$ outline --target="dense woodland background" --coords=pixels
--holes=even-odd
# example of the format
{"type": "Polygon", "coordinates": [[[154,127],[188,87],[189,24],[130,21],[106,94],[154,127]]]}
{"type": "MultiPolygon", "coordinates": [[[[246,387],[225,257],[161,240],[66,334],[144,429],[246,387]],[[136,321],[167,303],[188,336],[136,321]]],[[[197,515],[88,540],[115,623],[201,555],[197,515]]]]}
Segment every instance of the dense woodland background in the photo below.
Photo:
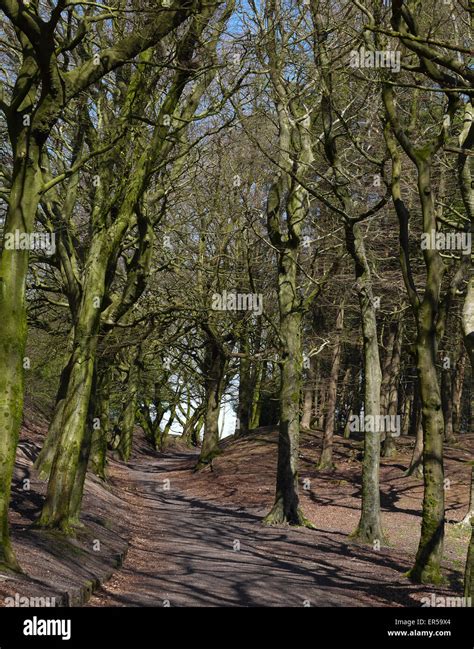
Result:
{"type": "MultiPolygon", "coordinates": [[[[299,504],[299,431],[320,431],[317,470],[329,476],[335,469],[334,438],[343,437],[360,449],[360,519],[354,538],[370,545],[385,539],[380,512],[379,459],[398,457],[400,440],[411,439],[406,474],[425,482],[419,546],[409,577],[415,583],[440,583],[445,521],[444,447],[472,440],[472,387],[474,296],[470,239],[473,223],[473,3],[468,0],[342,0],[269,0],[241,2],[116,0],[105,3],[39,0],[1,0],[0,226],[3,233],[0,273],[0,570],[19,569],[8,528],[10,491],[25,394],[49,419],[49,431],[35,465],[48,490],[36,525],[72,536],[78,523],[87,468],[106,481],[109,455],[129,461],[137,426],[145,432],[150,454],[186,447],[199,449],[195,472],[207,471],[224,451],[220,441],[219,414],[230,407],[237,414],[236,439],[264,426],[279,432],[275,500],[263,523],[312,526],[299,504]],[[14,233],[51,235],[55,251],[18,249],[5,244],[14,233]],[[399,429],[387,431],[359,423],[366,417],[390,416],[399,429]]],[[[465,597],[473,596],[472,539],[465,574],[465,597]]]]}

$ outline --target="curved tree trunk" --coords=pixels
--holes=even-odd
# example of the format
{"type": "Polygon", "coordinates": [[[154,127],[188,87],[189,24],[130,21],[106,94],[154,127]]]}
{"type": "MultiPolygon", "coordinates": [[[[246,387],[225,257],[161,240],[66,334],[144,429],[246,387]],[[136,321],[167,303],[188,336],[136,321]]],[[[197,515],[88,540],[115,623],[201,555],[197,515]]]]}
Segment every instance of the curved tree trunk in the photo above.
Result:
{"type": "Polygon", "coordinates": [[[204,407],[200,405],[195,408],[195,409],[192,415],[185,423],[182,435],[182,438],[188,446],[197,447],[199,443],[199,432],[202,421],[204,411],[204,407]]]}

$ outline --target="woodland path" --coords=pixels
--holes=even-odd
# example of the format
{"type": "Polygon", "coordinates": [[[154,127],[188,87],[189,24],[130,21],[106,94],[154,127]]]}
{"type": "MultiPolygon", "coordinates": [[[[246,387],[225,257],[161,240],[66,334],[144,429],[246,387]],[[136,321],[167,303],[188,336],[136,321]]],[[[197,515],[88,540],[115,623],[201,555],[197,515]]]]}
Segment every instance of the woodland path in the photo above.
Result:
{"type": "Polygon", "coordinates": [[[285,527],[269,528],[261,525],[262,512],[256,513],[254,509],[244,510],[197,499],[189,494],[195,457],[185,453],[177,453],[167,457],[147,457],[140,455],[126,465],[114,464],[111,471],[113,488],[121,491],[130,513],[131,537],[129,553],[122,568],[93,597],[87,606],[194,606],[304,606],[309,601],[311,606],[420,605],[418,588],[408,584],[402,573],[408,567],[392,551],[380,552],[354,544],[343,534],[285,527]],[[170,480],[169,490],[165,490],[166,480],[170,480]]]}

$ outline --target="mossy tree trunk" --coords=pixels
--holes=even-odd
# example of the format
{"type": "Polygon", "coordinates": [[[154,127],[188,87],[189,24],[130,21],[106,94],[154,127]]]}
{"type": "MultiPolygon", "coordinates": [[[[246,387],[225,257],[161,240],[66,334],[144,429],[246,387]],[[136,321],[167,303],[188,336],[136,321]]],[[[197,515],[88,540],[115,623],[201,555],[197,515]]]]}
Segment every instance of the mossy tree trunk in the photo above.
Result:
{"type": "Polygon", "coordinates": [[[47,480],[49,477],[57,446],[61,436],[62,430],[61,426],[63,413],[72,363],[72,355],[68,362],[61,372],[55,406],[53,414],[43,446],[35,462],[35,467],[39,473],[39,477],[43,480],[47,480]]]}
{"type": "MultiPolygon", "coordinates": [[[[436,363],[438,342],[443,336],[451,290],[442,300],[441,294],[446,267],[438,250],[424,249],[423,255],[426,272],[424,292],[421,297],[414,282],[410,256],[410,211],[403,199],[401,185],[402,162],[398,144],[402,147],[416,169],[419,204],[421,208],[424,235],[429,236],[438,230],[437,215],[432,177],[432,165],[436,155],[449,136],[454,114],[460,105],[454,96],[448,96],[447,106],[437,136],[422,146],[415,145],[402,125],[398,114],[392,86],[383,85],[383,99],[387,117],[385,137],[392,162],[391,192],[399,222],[400,234],[400,262],[407,294],[417,324],[416,355],[417,371],[422,405],[424,490],[421,535],[414,566],[408,575],[416,583],[437,583],[441,581],[441,564],[443,553],[445,510],[443,451],[444,423],[436,363]]],[[[460,280],[465,262],[462,262],[455,278],[460,280]]]]}
{"type": "Polygon", "coordinates": [[[336,319],[334,346],[332,354],[331,365],[328,387],[328,399],[327,406],[328,410],[324,428],[323,442],[321,456],[318,465],[318,470],[323,471],[331,471],[335,468],[333,460],[333,441],[335,425],[335,419],[337,400],[337,391],[339,370],[341,358],[342,345],[341,341],[344,319],[344,310],[342,306],[338,312],[336,319]]]}
{"type": "Polygon", "coordinates": [[[126,383],[125,400],[119,420],[118,426],[120,430],[120,442],[118,448],[122,460],[126,462],[129,461],[131,455],[133,442],[133,435],[136,421],[137,405],[137,399],[140,376],[140,368],[142,364],[140,347],[128,351],[129,359],[127,364],[126,383]]]}
{"type": "MultiPolygon", "coordinates": [[[[56,30],[61,12],[56,6],[49,20],[41,20],[29,3],[10,3],[2,3],[2,9],[17,37],[22,60],[19,73],[14,83],[9,106],[2,99],[13,155],[9,203],[3,234],[33,233],[37,209],[44,188],[43,179],[42,154],[56,120],[70,101],[110,72],[136,57],[139,53],[149,49],[184,22],[195,9],[194,3],[159,13],[142,29],[127,34],[102,56],[98,65],[91,58],[66,72],[58,61],[56,30]]],[[[24,393],[23,367],[27,330],[25,300],[25,291],[28,266],[28,251],[7,250],[3,245],[0,262],[0,319],[2,326],[0,337],[0,495],[0,566],[18,568],[8,534],[8,512],[15,455],[22,415],[24,393]]],[[[83,42],[71,33],[71,50],[83,42]]]]}
{"type": "MultiPolygon", "coordinates": [[[[399,417],[398,422],[402,418],[398,412],[398,401],[401,361],[401,357],[403,338],[403,324],[400,320],[395,327],[395,338],[392,351],[392,356],[389,368],[389,380],[386,405],[381,414],[385,414],[391,417],[399,417]]],[[[395,442],[395,432],[389,429],[385,431],[385,439],[382,451],[382,455],[387,458],[394,457],[398,451],[395,442]]],[[[401,425],[400,428],[398,432],[401,432],[401,425]]]]}
{"type": "Polygon", "coordinates": [[[451,367],[443,367],[441,373],[441,386],[442,408],[444,423],[444,438],[446,442],[450,442],[454,441],[453,414],[453,379],[451,367]]]}
{"type": "Polygon", "coordinates": [[[227,358],[225,352],[216,337],[208,329],[206,344],[204,369],[205,375],[205,401],[204,428],[203,441],[199,458],[195,470],[199,470],[210,464],[220,451],[219,446],[219,418],[221,402],[225,386],[225,382],[227,366],[227,358]]]}
{"type": "Polygon", "coordinates": [[[462,346],[456,363],[455,374],[453,384],[453,430],[454,434],[458,434],[461,432],[462,422],[462,399],[464,384],[466,361],[466,351],[464,346],[462,346]]]}
{"type": "Polygon", "coordinates": [[[251,415],[249,425],[250,430],[253,430],[259,427],[262,407],[262,388],[265,382],[267,367],[267,361],[258,361],[256,365],[255,374],[253,384],[253,389],[251,411],[251,415]]]}
{"type": "MultiPolygon", "coordinates": [[[[15,457],[23,411],[24,385],[24,375],[23,362],[25,353],[27,330],[25,293],[28,267],[28,251],[8,249],[3,245],[0,260],[0,471],[0,569],[7,568],[17,570],[18,566],[9,536],[8,514],[15,457]]],[[[34,230],[35,220],[42,184],[40,165],[41,149],[25,128],[19,130],[15,137],[15,154],[11,191],[4,229],[4,242],[7,235],[17,233],[30,233],[34,230]]],[[[23,117],[19,114],[18,121],[23,117]]]]}
{"type": "MultiPolygon", "coordinates": [[[[424,448],[423,453],[424,485],[423,514],[420,542],[414,566],[410,573],[411,580],[423,583],[437,583],[441,581],[440,569],[443,553],[445,510],[444,474],[443,456],[444,422],[436,365],[437,345],[436,327],[440,290],[444,269],[444,265],[437,251],[427,251],[428,278],[425,296],[417,309],[417,339],[416,344],[418,377],[419,381],[422,407],[423,437],[424,448]]],[[[426,189],[431,187],[430,168],[422,166],[419,175],[419,184],[426,221],[432,226],[429,215],[432,211],[432,193],[426,189]]]]}
{"type": "MultiPolygon", "coordinates": [[[[102,184],[97,191],[99,200],[93,211],[91,244],[85,265],[81,299],[75,324],[72,364],[62,418],[62,432],[51,471],[46,500],[38,524],[43,527],[59,529],[67,533],[72,527],[71,501],[86,430],[86,423],[102,313],[104,323],[115,322],[126,314],[144,290],[151,260],[153,229],[142,209],[141,204],[158,161],[166,159],[173,147],[174,140],[168,137],[168,127],[164,126],[164,115],[173,114],[178,107],[187,82],[194,76],[193,68],[183,67],[177,70],[172,84],[160,109],[160,114],[148,145],[132,151],[133,173],[124,179],[120,188],[118,209],[111,224],[109,197],[102,184]],[[110,286],[123,238],[136,223],[140,236],[140,245],[135,254],[123,293],[116,301],[110,294],[110,286]]],[[[183,65],[191,58],[200,36],[216,8],[211,2],[203,11],[203,15],[196,14],[179,47],[179,59],[183,65]]],[[[133,76],[123,103],[120,120],[124,121],[128,119],[143,86],[144,66],[140,65],[133,76]]],[[[201,81],[182,108],[182,116],[190,119],[196,110],[195,100],[206,90],[209,78],[201,81]]],[[[146,61],[152,54],[148,50],[141,60],[146,61]]],[[[217,35],[210,45],[215,47],[217,35]]]]}
{"type": "Polygon", "coordinates": [[[279,265],[279,291],[281,352],[280,417],[275,504],[265,519],[266,524],[279,524],[283,523],[300,524],[305,522],[299,508],[298,485],[298,462],[300,423],[300,392],[302,377],[301,316],[301,311],[297,305],[297,248],[283,251],[279,265]]]}
{"type": "Polygon", "coordinates": [[[101,311],[104,294],[106,272],[109,255],[103,237],[97,237],[93,243],[94,250],[90,256],[87,276],[84,284],[82,298],[75,330],[74,347],[71,362],[71,368],[61,423],[62,433],[52,466],[46,499],[39,522],[39,526],[59,529],[67,533],[71,531],[72,516],[71,501],[85,436],[96,354],[101,311]]]}
{"type": "Polygon", "coordinates": [[[244,325],[240,343],[240,353],[242,354],[239,360],[239,389],[237,417],[237,428],[236,433],[241,436],[249,434],[253,391],[251,366],[251,362],[249,357],[250,349],[248,328],[244,325]]]}
{"type": "Polygon", "coordinates": [[[109,442],[111,438],[110,403],[110,391],[113,374],[113,366],[109,366],[99,369],[96,404],[96,411],[95,415],[98,420],[100,425],[97,427],[93,427],[90,462],[91,470],[101,479],[106,480],[107,452],[109,442]]]}
{"type": "Polygon", "coordinates": [[[183,430],[182,437],[183,441],[188,445],[192,447],[197,447],[199,444],[199,434],[203,419],[204,409],[203,405],[198,405],[195,409],[193,413],[189,419],[185,423],[183,430]]]}
{"type": "Polygon", "coordinates": [[[292,96],[291,86],[284,83],[281,67],[283,61],[278,57],[275,28],[279,18],[275,15],[269,48],[271,79],[278,118],[281,158],[279,172],[269,191],[267,203],[267,231],[277,254],[280,355],[280,389],[279,393],[280,417],[275,501],[271,510],[264,519],[265,524],[280,524],[309,525],[299,507],[298,482],[298,466],[300,427],[300,406],[303,362],[301,330],[303,311],[310,303],[299,294],[298,281],[298,263],[302,229],[309,212],[309,194],[289,172],[292,168],[298,174],[305,175],[313,159],[312,143],[310,137],[310,117],[305,106],[300,106],[298,97],[292,96]]]}
{"type": "Polygon", "coordinates": [[[417,425],[415,443],[409,468],[407,470],[405,474],[407,476],[413,475],[419,479],[423,479],[423,447],[424,449],[423,423],[420,415],[417,425]]]}
{"type": "MultiPolygon", "coordinates": [[[[380,392],[382,379],[377,331],[376,306],[372,288],[371,273],[366,254],[364,239],[358,223],[346,227],[346,246],[355,263],[356,287],[359,299],[363,336],[364,380],[364,417],[378,417],[380,413],[380,392]]],[[[362,475],[362,494],[361,515],[354,537],[366,542],[382,541],[384,537],[381,520],[380,507],[380,465],[381,431],[375,426],[368,426],[364,436],[364,451],[362,475]]]]}
{"type": "Polygon", "coordinates": [[[97,424],[100,428],[100,422],[95,421],[95,415],[97,408],[97,386],[98,382],[97,369],[94,366],[91,390],[91,396],[89,400],[87,416],[84,435],[82,440],[77,471],[76,472],[74,484],[71,497],[70,514],[71,527],[82,526],[80,522],[80,515],[84,489],[91,450],[94,429],[97,424]]]}

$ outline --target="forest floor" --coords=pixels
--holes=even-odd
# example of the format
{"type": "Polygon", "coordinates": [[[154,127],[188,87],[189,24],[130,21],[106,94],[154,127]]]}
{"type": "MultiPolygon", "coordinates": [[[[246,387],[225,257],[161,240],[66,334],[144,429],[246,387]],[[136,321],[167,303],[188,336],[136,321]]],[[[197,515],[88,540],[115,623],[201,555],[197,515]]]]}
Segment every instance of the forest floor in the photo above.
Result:
{"type": "Polygon", "coordinates": [[[336,472],[321,475],[314,469],[321,442],[320,432],[303,433],[300,457],[301,507],[317,529],[262,526],[261,521],[273,502],[278,434],[275,430],[261,429],[242,439],[222,441],[222,454],[214,460],[212,469],[193,474],[197,453],[175,446],[165,454],[152,453],[139,434],[131,462],[124,464],[111,459],[107,486],[90,475],[86,487],[83,521],[85,526],[74,540],[66,541],[31,526],[40,510],[46,484],[39,482],[31,465],[45,433],[45,422],[32,424],[27,420],[22,436],[13,491],[12,521],[13,541],[26,575],[18,578],[0,578],[0,607],[13,594],[56,597],[59,604],[82,604],[95,588],[89,606],[421,606],[421,597],[461,595],[461,582],[469,533],[454,525],[466,514],[474,436],[464,435],[446,449],[447,517],[444,571],[446,583],[440,587],[410,585],[404,574],[412,564],[419,536],[422,485],[419,480],[402,476],[410,460],[412,439],[398,439],[399,454],[393,460],[382,460],[381,475],[383,522],[386,538],[379,548],[356,543],[349,537],[357,525],[360,503],[360,443],[337,438],[335,448],[336,472]],[[22,486],[26,477],[31,483],[26,493],[22,486]]]}
{"type": "Polygon", "coordinates": [[[111,481],[125,495],[132,533],[132,541],[124,566],[90,601],[89,606],[304,606],[420,606],[422,597],[459,594],[469,534],[452,524],[462,519],[467,509],[470,473],[468,462],[473,456],[474,436],[464,436],[446,451],[447,511],[445,566],[446,585],[435,588],[410,584],[403,574],[411,567],[419,537],[422,486],[419,480],[402,476],[410,460],[412,439],[399,439],[399,455],[391,460],[382,460],[382,502],[384,527],[387,539],[378,549],[353,542],[349,537],[357,525],[360,502],[360,455],[351,442],[338,438],[336,442],[336,471],[331,474],[318,474],[314,469],[320,443],[320,433],[303,433],[300,458],[302,490],[302,506],[306,516],[316,525],[316,530],[285,527],[262,527],[261,520],[273,502],[277,442],[277,431],[262,429],[241,440],[227,439],[222,444],[223,453],[213,463],[212,469],[193,474],[196,456],[187,450],[151,458],[141,446],[129,464],[111,466],[111,481]]]}

